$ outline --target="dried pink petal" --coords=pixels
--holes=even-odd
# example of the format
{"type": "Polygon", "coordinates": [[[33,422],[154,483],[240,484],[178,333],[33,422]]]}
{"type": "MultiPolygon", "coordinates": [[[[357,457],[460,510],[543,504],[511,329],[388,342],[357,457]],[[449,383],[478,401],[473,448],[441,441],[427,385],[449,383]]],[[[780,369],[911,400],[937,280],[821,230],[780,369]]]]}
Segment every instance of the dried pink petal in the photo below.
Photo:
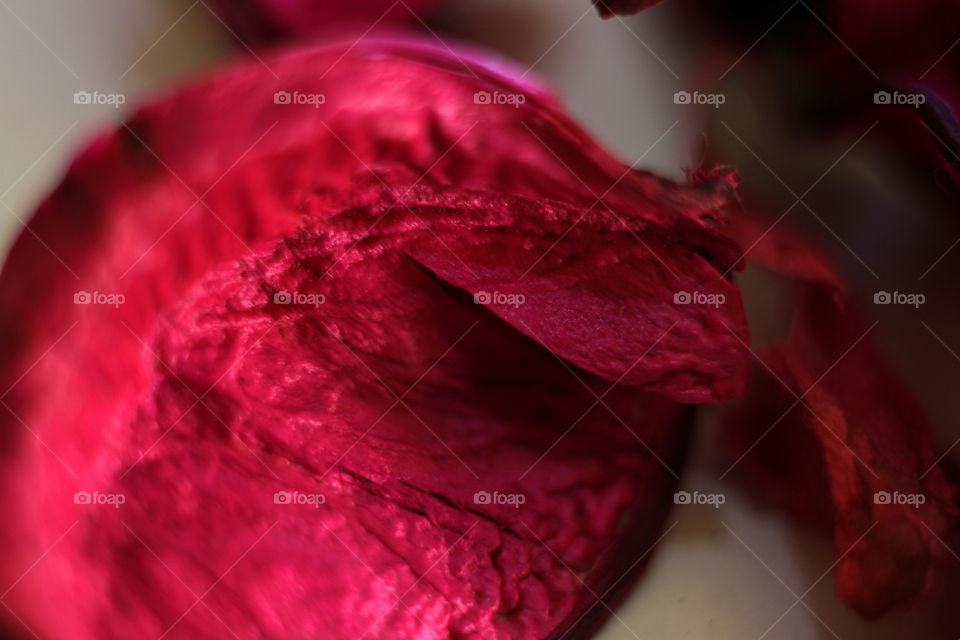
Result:
{"type": "Polygon", "coordinates": [[[736,256],[734,244],[717,229],[729,194],[723,183],[682,187],[624,166],[595,144],[542,88],[512,78],[509,65],[411,42],[370,39],[250,61],[139,110],[120,131],[98,139],[82,153],[18,239],[0,277],[1,384],[9,389],[1,428],[9,458],[0,475],[8,515],[0,529],[0,575],[15,586],[5,595],[4,626],[53,638],[206,637],[518,637],[585,636],[609,613],[593,594],[615,603],[659,535],[685,449],[691,411],[672,401],[713,401],[740,394],[746,375],[745,325],[737,291],[721,275],[736,256]],[[673,304],[679,286],[727,295],[719,310],[673,304]]]}

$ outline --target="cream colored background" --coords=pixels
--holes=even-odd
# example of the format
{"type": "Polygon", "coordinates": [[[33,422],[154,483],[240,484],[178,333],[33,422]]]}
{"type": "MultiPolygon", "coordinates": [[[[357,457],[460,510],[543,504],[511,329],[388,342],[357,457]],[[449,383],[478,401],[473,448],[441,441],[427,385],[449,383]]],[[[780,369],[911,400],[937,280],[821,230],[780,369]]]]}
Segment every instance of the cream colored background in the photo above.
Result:
{"type": "MultiPolygon", "coordinates": [[[[40,197],[56,183],[71,155],[99,129],[113,127],[136,100],[237,53],[231,37],[202,5],[182,1],[94,0],[63,2],[52,0],[1,0],[0,5],[0,193],[9,210],[0,206],[0,233],[5,248],[40,197]],[[129,102],[119,112],[109,107],[78,107],[72,103],[72,93],[80,89],[124,92],[129,102]]],[[[750,504],[736,485],[715,480],[725,467],[713,459],[705,430],[683,483],[686,488],[725,493],[728,502],[719,510],[702,507],[678,507],[667,524],[677,523],[661,544],[640,583],[600,636],[605,640],[632,638],[663,640],[708,638],[757,640],[785,613],[765,637],[799,640],[839,637],[845,640],[909,637],[897,616],[882,625],[863,623],[843,608],[832,595],[832,577],[827,574],[803,600],[831,628],[831,632],[790,594],[804,594],[834,562],[828,543],[811,539],[775,514],[750,504]]],[[[691,61],[678,44],[669,5],[623,21],[601,21],[583,0],[504,0],[453,4],[439,22],[459,34],[495,46],[534,68],[556,86],[572,112],[628,163],[647,153],[641,165],[678,179],[682,177],[681,167],[693,164],[686,151],[699,132],[693,112],[673,104],[672,97],[689,76],[691,61]]]]}

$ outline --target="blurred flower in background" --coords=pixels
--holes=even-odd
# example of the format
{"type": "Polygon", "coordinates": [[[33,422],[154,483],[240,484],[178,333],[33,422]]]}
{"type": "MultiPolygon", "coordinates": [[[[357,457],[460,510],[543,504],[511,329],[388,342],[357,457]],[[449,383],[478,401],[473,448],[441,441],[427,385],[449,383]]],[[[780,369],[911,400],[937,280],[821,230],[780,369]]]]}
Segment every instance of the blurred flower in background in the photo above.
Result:
{"type": "Polygon", "coordinates": [[[358,28],[362,31],[409,23],[418,27],[434,6],[440,4],[439,0],[369,0],[362,2],[343,2],[320,0],[215,0],[212,4],[230,29],[236,33],[244,44],[248,43],[294,41],[320,37],[358,28]]]}

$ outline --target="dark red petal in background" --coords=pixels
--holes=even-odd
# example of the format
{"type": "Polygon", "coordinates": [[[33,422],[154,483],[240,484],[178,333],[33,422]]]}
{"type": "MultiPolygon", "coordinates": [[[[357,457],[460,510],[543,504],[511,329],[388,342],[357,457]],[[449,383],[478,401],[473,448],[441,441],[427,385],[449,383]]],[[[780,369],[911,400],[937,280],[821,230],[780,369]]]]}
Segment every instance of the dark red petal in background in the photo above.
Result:
{"type": "MultiPolygon", "coordinates": [[[[960,52],[956,48],[958,34],[956,28],[960,15],[958,4],[944,0],[925,0],[913,3],[885,2],[878,3],[859,0],[830,3],[827,14],[834,24],[843,46],[852,48],[863,61],[859,71],[864,74],[863,64],[869,67],[870,75],[876,74],[874,90],[895,94],[923,94],[925,101],[921,106],[884,104],[873,113],[890,115],[883,129],[889,132],[903,155],[920,166],[937,172],[955,185],[960,185],[960,129],[957,124],[960,110],[960,52]]],[[[838,43],[835,57],[844,55],[838,43]]],[[[871,101],[874,96],[864,96],[871,101]]]]}
{"type": "Polygon", "coordinates": [[[873,617],[921,593],[936,599],[944,585],[958,575],[958,565],[947,545],[956,544],[960,519],[957,488],[946,480],[939,466],[931,431],[920,406],[887,364],[870,335],[870,328],[851,307],[824,259],[813,249],[797,250],[805,243],[779,225],[758,237],[759,221],[747,219],[739,232],[745,247],[753,247],[746,257],[796,281],[801,292],[788,341],[760,349],[755,381],[746,397],[731,407],[726,419],[727,438],[732,451],[765,492],[807,520],[822,525],[832,523],[837,562],[834,572],[838,595],[861,614],[873,617]],[[884,503],[884,495],[924,496],[922,505],[884,503]],[[810,277],[802,275],[804,262],[810,277]]]}
{"type": "MultiPolygon", "coordinates": [[[[746,355],[737,338],[694,305],[673,305],[674,286],[729,293],[717,316],[747,339],[739,299],[721,275],[736,257],[734,244],[717,230],[729,195],[720,185],[682,187],[625,167],[601,149],[535,84],[510,79],[508,65],[411,43],[364,40],[252,62],[207,79],[135,113],[121,131],[102,137],[84,151],[17,240],[0,277],[1,382],[4,389],[2,490],[5,503],[0,574],[11,584],[49,550],[3,599],[16,616],[48,638],[148,637],[208,637],[228,625],[239,637],[377,637],[554,637],[569,627],[581,638],[607,615],[590,591],[615,600],[660,530],[684,450],[690,412],[659,395],[611,382],[619,379],[684,400],[726,398],[744,385],[746,355]],[[474,303],[480,285],[507,295],[529,285],[529,299],[512,310],[474,303]],[[277,490],[325,495],[322,507],[273,504],[277,490]],[[74,505],[76,491],[124,494],[124,506],[74,505]],[[120,307],[74,303],[79,290],[126,296],[120,307]],[[521,507],[475,502],[477,491],[525,496],[521,507]],[[276,304],[276,293],[326,296],[323,303],[276,304]],[[476,92],[523,95],[523,104],[487,104],[476,92]],[[567,301],[580,323],[554,317],[567,301]],[[560,263],[558,255],[581,263],[580,272],[560,263]],[[295,94],[325,98],[297,105],[295,94]]],[[[3,610],[6,627],[22,634],[22,624],[3,610]]]]}
{"type": "Polygon", "coordinates": [[[845,286],[825,255],[813,244],[770,220],[751,215],[743,214],[734,217],[732,231],[743,249],[743,255],[737,265],[741,270],[749,264],[758,264],[788,278],[803,282],[817,285],[842,295],[846,292],[845,286]]]}
{"type": "Polygon", "coordinates": [[[618,15],[629,15],[637,13],[642,10],[659,3],[661,0],[592,0],[602,18],[609,18],[618,15]]]}
{"type": "Polygon", "coordinates": [[[332,0],[213,0],[212,7],[235,35],[242,39],[245,44],[309,39],[320,34],[334,34],[350,28],[364,30],[408,23],[417,26],[433,7],[439,4],[439,0],[367,0],[348,2],[332,0]]]}
{"type": "Polygon", "coordinates": [[[913,2],[858,0],[819,1],[795,5],[788,1],[732,0],[720,3],[706,0],[688,6],[690,21],[698,22],[713,33],[706,64],[716,64],[716,57],[725,59],[718,75],[747,48],[759,47],[752,59],[762,66],[783,65],[775,81],[753,78],[750,83],[772,82],[765,90],[763,99],[777,105],[776,117],[789,117],[791,126],[825,138],[839,124],[859,133],[878,122],[876,133],[885,138],[900,175],[916,174],[927,182],[933,176],[938,187],[956,198],[960,181],[960,49],[957,45],[960,5],[950,0],[920,0],[913,2]],[[877,104],[878,94],[890,97],[923,94],[924,104],[887,102],[877,104]],[[717,55],[727,45],[730,51],[717,55]]]}
{"type": "Polygon", "coordinates": [[[835,541],[838,554],[849,551],[835,569],[838,595],[865,615],[879,615],[897,603],[922,591],[940,573],[954,573],[957,567],[946,543],[957,539],[958,510],[956,488],[948,484],[940,470],[930,428],[919,405],[888,366],[869,337],[864,337],[868,327],[853,311],[840,309],[822,292],[810,292],[810,299],[803,302],[789,343],[787,365],[794,376],[797,394],[813,387],[806,399],[809,410],[804,418],[821,440],[835,505],[835,541]],[[925,503],[919,507],[876,503],[877,492],[925,496],[925,503]]]}
{"type": "Polygon", "coordinates": [[[942,69],[935,75],[926,79],[916,86],[924,93],[927,103],[915,115],[924,130],[919,138],[926,141],[926,150],[929,155],[940,158],[940,170],[956,185],[960,185],[960,83],[957,79],[956,69],[960,68],[960,64],[956,64],[951,67],[942,69]]]}

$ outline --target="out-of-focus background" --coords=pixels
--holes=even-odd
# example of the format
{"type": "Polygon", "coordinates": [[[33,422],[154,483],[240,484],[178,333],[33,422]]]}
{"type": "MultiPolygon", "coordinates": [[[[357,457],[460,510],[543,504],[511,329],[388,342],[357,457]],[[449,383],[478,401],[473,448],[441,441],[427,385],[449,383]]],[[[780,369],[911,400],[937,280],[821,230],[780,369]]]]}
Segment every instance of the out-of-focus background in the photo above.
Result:
{"type": "MultiPolygon", "coordinates": [[[[931,417],[943,451],[960,436],[953,399],[960,377],[960,303],[954,280],[960,261],[960,247],[950,250],[960,235],[960,217],[932,175],[929,183],[901,177],[898,156],[865,121],[860,131],[854,126],[817,135],[791,130],[765,92],[771,79],[760,41],[790,20],[758,24],[742,48],[713,52],[692,0],[666,2],[635,17],[602,21],[587,0],[477,0],[448,3],[428,22],[441,38],[472,40],[506,53],[550,82],[579,121],[625,161],[679,180],[707,154],[738,167],[745,192],[778,217],[803,193],[805,206],[794,207],[784,221],[819,239],[848,276],[869,320],[880,320],[875,333],[916,392],[931,417]],[[921,309],[872,305],[874,291],[924,292],[928,300],[921,309]],[[724,103],[717,108],[675,103],[676,91],[723,91],[724,103]]],[[[0,0],[0,248],[4,254],[37,202],[59,180],[71,156],[97,132],[117,126],[138,102],[235,57],[252,55],[200,0],[86,0],[80,4],[43,0],[0,0]],[[75,105],[75,91],[123,94],[125,105],[75,105]]],[[[912,620],[896,611],[877,624],[862,621],[836,601],[829,569],[835,560],[829,541],[804,530],[758,502],[732,475],[719,479],[729,465],[712,443],[712,425],[705,423],[683,482],[685,488],[725,495],[723,506],[679,506],[667,521],[668,530],[640,582],[599,636],[604,639],[756,638],[876,640],[911,637],[912,620]]],[[[742,279],[751,296],[766,296],[764,277],[748,274],[742,279]]]]}

